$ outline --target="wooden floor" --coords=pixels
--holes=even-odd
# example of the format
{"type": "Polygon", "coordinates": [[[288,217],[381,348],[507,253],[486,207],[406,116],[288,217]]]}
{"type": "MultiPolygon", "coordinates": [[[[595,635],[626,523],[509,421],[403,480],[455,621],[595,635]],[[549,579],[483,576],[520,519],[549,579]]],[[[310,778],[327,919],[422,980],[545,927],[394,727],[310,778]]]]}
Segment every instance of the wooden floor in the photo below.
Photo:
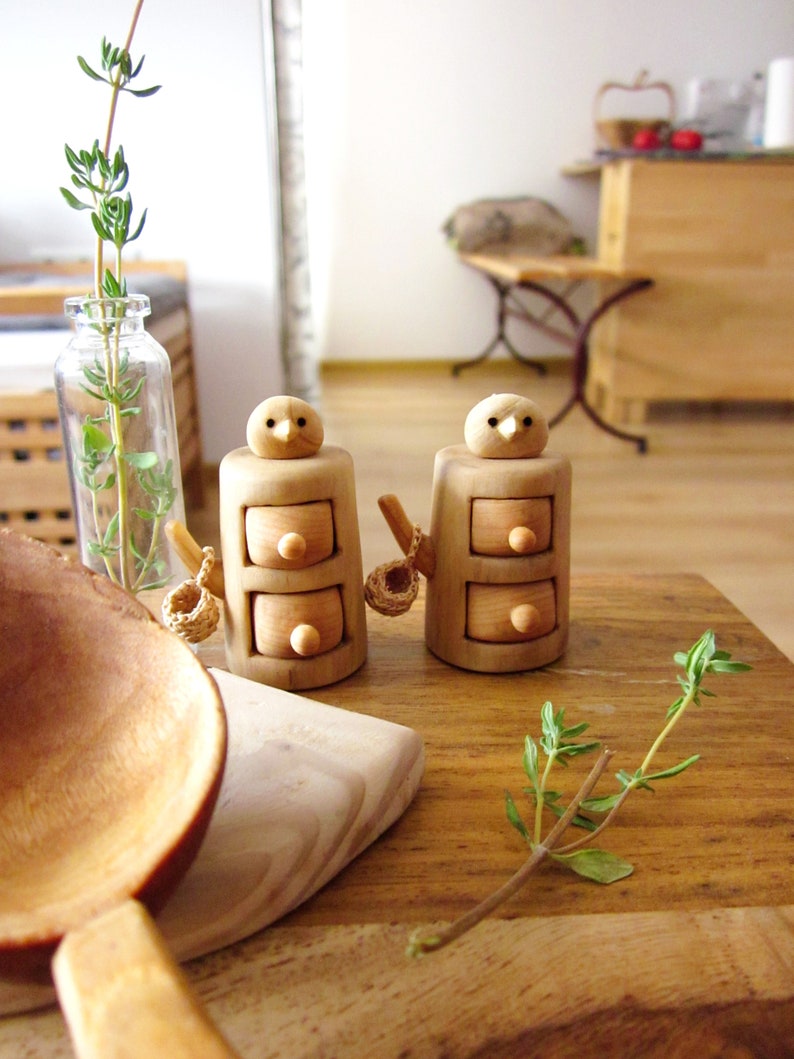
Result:
{"type": "MultiPolygon", "coordinates": [[[[639,456],[634,446],[602,434],[577,407],[552,433],[549,448],[567,453],[573,463],[572,576],[584,571],[697,572],[708,578],[794,660],[794,414],[789,406],[728,408],[708,405],[654,411],[644,429],[649,438],[649,453],[639,456]]],[[[376,565],[400,556],[376,504],[379,494],[396,492],[412,519],[428,529],[434,453],[443,446],[461,442],[464,417],[476,402],[493,392],[521,392],[535,399],[550,417],[564,401],[570,385],[566,369],[556,368],[544,377],[509,360],[495,360],[466,369],[455,379],[446,365],[333,366],[324,370],[318,407],[325,425],[326,441],[347,448],[354,460],[365,575],[376,565]]],[[[218,542],[216,477],[214,473],[206,510],[190,515],[190,528],[202,544],[218,542]]]]}

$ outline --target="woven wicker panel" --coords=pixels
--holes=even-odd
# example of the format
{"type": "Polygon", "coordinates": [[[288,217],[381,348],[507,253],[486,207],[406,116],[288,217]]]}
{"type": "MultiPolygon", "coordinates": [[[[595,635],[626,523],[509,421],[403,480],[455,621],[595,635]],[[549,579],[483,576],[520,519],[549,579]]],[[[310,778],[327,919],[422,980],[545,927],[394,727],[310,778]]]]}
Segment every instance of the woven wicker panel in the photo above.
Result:
{"type": "Polygon", "coordinates": [[[9,526],[67,552],[75,550],[75,531],[56,400],[54,393],[0,394],[0,524],[9,526]]]}

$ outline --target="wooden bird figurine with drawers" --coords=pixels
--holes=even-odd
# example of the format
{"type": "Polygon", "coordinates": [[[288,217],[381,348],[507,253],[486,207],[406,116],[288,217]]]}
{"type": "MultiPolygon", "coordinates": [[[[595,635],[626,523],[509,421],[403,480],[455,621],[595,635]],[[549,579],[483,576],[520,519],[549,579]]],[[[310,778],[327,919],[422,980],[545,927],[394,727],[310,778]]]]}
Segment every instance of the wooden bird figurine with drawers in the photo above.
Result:
{"type": "Polygon", "coordinates": [[[396,496],[383,496],[378,503],[400,546],[406,554],[413,538],[413,565],[427,577],[425,637],[428,648],[442,660],[465,669],[480,672],[509,672],[538,668],[558,658],[566,647],[569,619],[571,464],[565,455],[544,451],[549,434],[546,417],[533,401],[515,394],[497,394],[484,399],[471,410],[464,425],[465,444],[441,449],[435,458],[430,531],[416,548],[416,535],[396,496]]]}
{"type": "Polygon", "coordinates": [[[229,452],[220,464],[220,523],[225,601],[226,662],[233,673],[283,689],[295,691],[323,686],[340,680],[358,669],[366,658],[367,642],[361,554],[352,459],[344,449],[323,444],[324,432],[320,417],[309,404],[291,396],[274,396],[262,402],[250,415],[246,435],[248,445],[229,452]]]}

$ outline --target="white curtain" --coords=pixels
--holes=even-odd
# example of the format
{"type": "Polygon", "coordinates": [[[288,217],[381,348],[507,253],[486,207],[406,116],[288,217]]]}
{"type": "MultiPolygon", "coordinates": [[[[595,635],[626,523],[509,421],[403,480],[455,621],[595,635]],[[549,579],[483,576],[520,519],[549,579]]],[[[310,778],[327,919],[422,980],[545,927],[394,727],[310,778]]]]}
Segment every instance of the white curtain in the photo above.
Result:
{"type": "Polygon", "coordinates": [[[303,125],[302,0],[262,0],[265,35],[265,71],[271,82],[267,87],[271,105],[271,138],[276,167],[278,222],[278,257],[280,268],[281,351],[288,392],[311,402],[318,398],[318,370],[312,314],[308,248],[303,125]]]}

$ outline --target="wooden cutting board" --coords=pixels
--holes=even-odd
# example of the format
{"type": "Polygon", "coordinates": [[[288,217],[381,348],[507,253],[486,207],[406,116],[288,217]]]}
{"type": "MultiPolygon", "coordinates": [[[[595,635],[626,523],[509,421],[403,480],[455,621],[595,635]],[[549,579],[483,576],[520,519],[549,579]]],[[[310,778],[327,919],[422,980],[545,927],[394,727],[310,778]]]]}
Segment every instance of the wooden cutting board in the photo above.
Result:
{"type": "MultiPolygon", "coordinates": [[[[227,711],[229,746],[225,774],[214,816],[198,857],[157,920],[175,956],[182,961],[210,952],[255,933],[297,907],[337,874],[401,816],[419,787],[424,769],[424,744],[411,728],[327,705],[211,668],[227,711]]],[[[0,1015],[28,1010],[56,1000],[53,989],[0,980],[0,1015]]]]}

